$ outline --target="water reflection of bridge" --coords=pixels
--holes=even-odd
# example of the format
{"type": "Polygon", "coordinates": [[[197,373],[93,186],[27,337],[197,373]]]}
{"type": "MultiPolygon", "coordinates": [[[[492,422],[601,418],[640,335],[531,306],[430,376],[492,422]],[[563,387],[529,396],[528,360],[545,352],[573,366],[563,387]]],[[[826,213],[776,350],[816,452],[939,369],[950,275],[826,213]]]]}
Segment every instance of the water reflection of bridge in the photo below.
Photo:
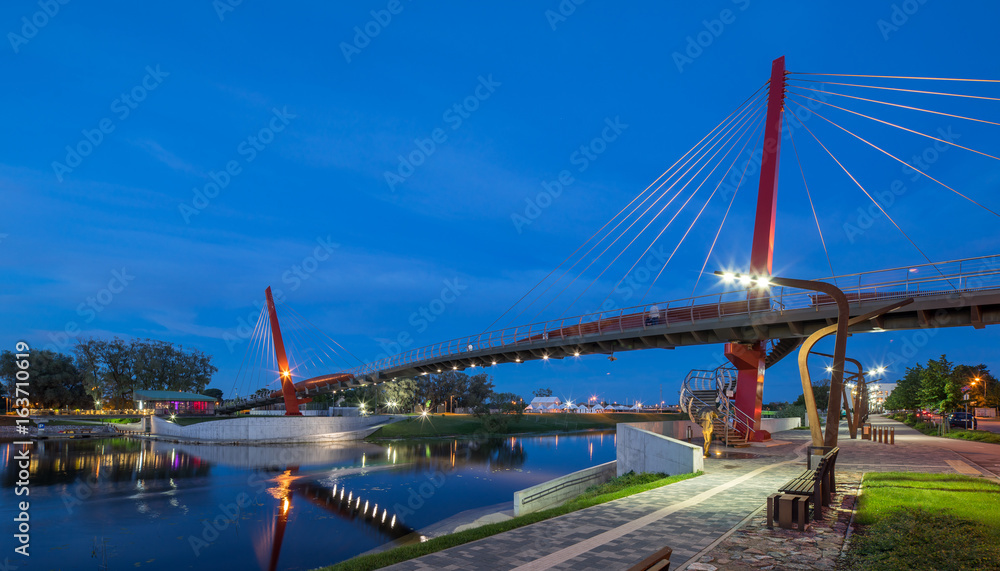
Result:
{"type": "MultiPolygon", "coordinates": [[[[209,475],[211,465],[198,457],[176,452],[173,448],[161,443],[128,438],[94,439],[38,441],[33,451],[29,470],[32,483],[39,485],[71,484],[78,480],[89,481],[125,482],[141,480],[160,480],[205,477],[209,475]]],[[[11,448],[6,446],[4,452],[2,487],[14,487],[17,476],[16,463],[10,461],[11,448]]]]}

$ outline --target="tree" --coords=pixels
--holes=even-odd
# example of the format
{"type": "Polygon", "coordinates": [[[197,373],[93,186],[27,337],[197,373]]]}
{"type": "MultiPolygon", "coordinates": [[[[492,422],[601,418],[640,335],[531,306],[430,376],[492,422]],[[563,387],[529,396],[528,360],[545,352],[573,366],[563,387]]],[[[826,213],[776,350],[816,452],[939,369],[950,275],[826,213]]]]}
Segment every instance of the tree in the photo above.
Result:
{"type": "Polygon", "coordinates": [[[939,408],[943,410],[953,410],[952,406],[955,399],[954,387],[949,385],[952,369],[952,365],[943,354],[939,360],[929,359],[921,375],[921,383],[918,395],[920,405],[927,408],[939,408]]]}
{"type": "Polygon", "coordinates": [[[395,403],[395,410],[411,410],[416,402],[417,384],[412,378],[402,378],[394,381],[387,382],[382,385],[383,405],[387,405],[390,403],[395,403]]]}
{"type": "MultiPolygon", "coordinates": [[[[817,385],[815,384],[812,386],[813,394],[816,404],[818,410],[825,410],[829,407],[830,391],[830,382],[828,378],[817,385]]],[[[805,398],[804,394],[800,394],[797,399],[793,404],[793,406],[805,406],[805,398]]]]}
{"type": "Polygon", "coordinates": [[[538,397],[549,397],[553,396],[553,391],[549,388],[540,388],[533,391],[533,396],[538,397]]]}
{"type": "Polygon", "coordinates": [[[515,414],[518,420],[523,416],[526,405],[523,399],[514,393],[506,392],[502,393],[494,393],[490,399],[488,409],[496,409],[502,414],[515,414]]]}
{"type": "Polygon", "coordinates": [[[883,406],[888,410],[913,410],[920,407],[919,394],[922,376],[924,371],[923,367],[918,363],[911,367],[908,367],[904,376],[897,382],[897,386],[887,398],[883,406]]]}
{"type": "Polygon", "coordinates": [[[489,401],[494,394],[494,386],[491,375],[483,373],[470,376],[465,384],[465,393],[462,397],[462,405],[471,408],[475,408],[489,401]]]}
{"type": "Polygon", "coordinates": [[[219,401],[223,400],[224,393],[221,389],[213,388],[209,388],[204,390],[201,394],[212,397],[219,401]]]}
{"type": "MultiPolygon", "coordinates": [[[[84,386],[84,377],[75,365],[71,356],[51,351],[32,351],[28,360],[29,364],[28,397],[31,404],[43,408],[66,408],[70,409],[89,408],[94,405],[92,399],[87,393],[84,386]]],[[[3,379],[9,396],[15,395],[16,374],[19,369],[16,364],[16,356],[9,351],[4,351],[0,356],[0,379],[3,379]]]]}
{"type": "Polygon", "coordinates": [[[186,351],[181,347],[166,342],[148,339],[135,339],[128,342],[118,338],[109,341],[92,338],[80,341],[76,348],[77,366],[83,375],[87,392],[97,400],[108,402],[115,408],[128,408],[132,406],[135,390],[164,390],[199,393],[206,388],[217,368],[211,364],[211,357],[199,351],[186,351]]]}

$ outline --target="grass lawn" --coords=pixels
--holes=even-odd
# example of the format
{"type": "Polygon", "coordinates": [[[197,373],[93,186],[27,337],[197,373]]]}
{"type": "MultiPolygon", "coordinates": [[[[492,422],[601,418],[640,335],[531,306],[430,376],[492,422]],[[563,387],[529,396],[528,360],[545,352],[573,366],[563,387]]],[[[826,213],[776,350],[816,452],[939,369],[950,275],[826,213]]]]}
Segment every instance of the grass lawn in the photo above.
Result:
{"type": "MultiPolygon", "coordinates": [[[[996,444],[1000,444],[1000,434],[982,430],[970,430],[959,428],[950,428],[950,431],[944,434],[943,437],[996,444]]],[[[934,436],[940,436],[938,427],[933,424],[928,422],[918,421],[910,415],[909,416],[901,415],[888,415],[889,417],[902,422],[907,425],[927,435],[934,436]]]]}
{"type": "MultiPolygon", "coordinates": [[[[511,420],[508,425],[508,434],[553,432],[595,429],[612,429],[619,423],[658,421],[687,420],[687,415],[672,413],[623,413],[593,414],[554,413],[550,414],[525,414],[520,421],[511,420]]],[[[373,434],[370,438],[409,438],[474,435],[482,432],[482,421],[472,415],[446,414],[436,414],[425,417],[416,415],[383,427],[373,434]]]]}
{"type": "Polygon", "coordinates": [[[865,474],[856,520],[863,527],[853,536],[845,563],[847,569],[869,571],[906,569],[911,570],[1000,570],[1000,484],[985,479],[957,475],[889,472],[865,474]]]}
{"type": "Polygon", "coordinates": [[[373,570],[477,540],[510,530],[582,509],[698,476],[701,472],[667,477],[662,474],[626,474],[601,485],[590,488],[571,502],[558,507],[517,517],[498,523],[490,524],[460,532],[441,536],[422,542],[395,548],[384,552],[364,555],[330,566],[322,568],[316,571],[364,571],[373,570]]]}

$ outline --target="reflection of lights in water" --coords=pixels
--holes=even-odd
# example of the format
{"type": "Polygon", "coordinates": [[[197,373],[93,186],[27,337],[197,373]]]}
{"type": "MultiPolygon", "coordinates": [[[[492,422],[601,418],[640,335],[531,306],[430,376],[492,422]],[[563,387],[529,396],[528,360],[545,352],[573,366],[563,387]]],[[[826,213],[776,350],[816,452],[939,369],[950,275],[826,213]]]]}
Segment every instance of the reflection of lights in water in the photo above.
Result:
{"type": "Polygon", "coordinates": [[[383,514],[380,522],[384,524],[387,516],[387,509],[384,509],[383,514]]]}
{"type": "Polygon", "coordinates": [[[337,489],[338,485],[336,484],[334,484],[332,491],[332,496],[334,496],[334,498],[337,494],[337,489]]]}
{"type": "Polygon", "coordinates": [[[353,499],[353,491],[349,493],[348,498],[348,504],[350,504],[353,499]]]}
{"type": "Polygon", "coordinates": [[[392,457],[392,463],[395,464],[397,460],[397,451],[395,450],[393,450],[392,457]]]}
{"type": "Polygon", "coordinates": [[[362,513],[364,514],[362,515],[367,515],[368,510],[369,506],[369,502],[370,501],[366,500],[364,508],[362,513]]]}
{"type": "Polygon", "coordinates": [[[394,527],[396,519],[395,513],[392,517],[390,524],[390,528],[394,528],[394,527]]]}
{"type": "Polygon", "coordinates": [[[592,462],[593,458],[593,442],[590,442],[589,445],[589,449],[590,459],[592,462]]]}
{"type": "Polygon", "coordinates": [[[340,500],[343,500],[344,498],[344,489],[341,489],[340,496],[340,500]]]}
{"type": "Polygon", "coordinates": [[[363,452],[362,457],[362,468],[364,468],[366,464],[366,456],[363,452]]]}
{"type": "Polygon", "coordinates": [[[357,499],[355,509],[359,509],[360,507],[360,502],[361,500],[360,495],[357,499]]]}
{"type": "Polygon", "coordinates": [[[169,500],[169,504],[173,507],[179,507],[179,503],[177,499],[176,498],[172,498],[169,500]]]}
{"type": "Polygon", "coordinates": [[[387,459],[392,458],[393,454],[393,450],[391,446],[390,445],[387,449],[387,459]]]}
{"type": "Polygon", "coordinates": [[[372,516],[373,518],[377,517],[377,511],[378,503],[374,504],[372,511],[372,516]]]}
{"type": "Polygon", "coordinates": [[[283,502],[282,511],[283,514],[287,514],[289,507],[290,503],[287,497],[285,497],[283,502]]]}

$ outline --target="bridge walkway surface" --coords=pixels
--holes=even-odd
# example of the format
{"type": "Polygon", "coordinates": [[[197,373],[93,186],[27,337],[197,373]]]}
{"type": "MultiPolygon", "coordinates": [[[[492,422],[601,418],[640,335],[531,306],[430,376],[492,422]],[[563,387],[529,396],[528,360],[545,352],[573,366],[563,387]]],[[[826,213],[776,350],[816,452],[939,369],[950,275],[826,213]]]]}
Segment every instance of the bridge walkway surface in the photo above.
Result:
{"type": "MultiPolygon", "coordinates": [[[[485,570],[514,569],[522,571],[561,569],[607,571],[625,569],[665,546],[673,547],[671,570],[681,570],[694,563],[718,543],[763,510],[767,496],[805,468],[805,447],[809,442],[809,430],[778,432],[775,439],[786,443],[764,448],[741,449],[739,453],[720,449],[722,456],[705,459],[705,475],[561,516],[388,567],[393,570],[485,570]],[[753,454],[753,458],[737,457],[740,453],[753,454]]],[[[900,423],[874,416],[872,422],[896,427],[896,445],[849,439],[845,426],[841,432],[837,471],[858,478],[865,471],[903,471],[976,474],[997,479],[1000,472],[1000,446],[926,436],[900,423]]]]}

